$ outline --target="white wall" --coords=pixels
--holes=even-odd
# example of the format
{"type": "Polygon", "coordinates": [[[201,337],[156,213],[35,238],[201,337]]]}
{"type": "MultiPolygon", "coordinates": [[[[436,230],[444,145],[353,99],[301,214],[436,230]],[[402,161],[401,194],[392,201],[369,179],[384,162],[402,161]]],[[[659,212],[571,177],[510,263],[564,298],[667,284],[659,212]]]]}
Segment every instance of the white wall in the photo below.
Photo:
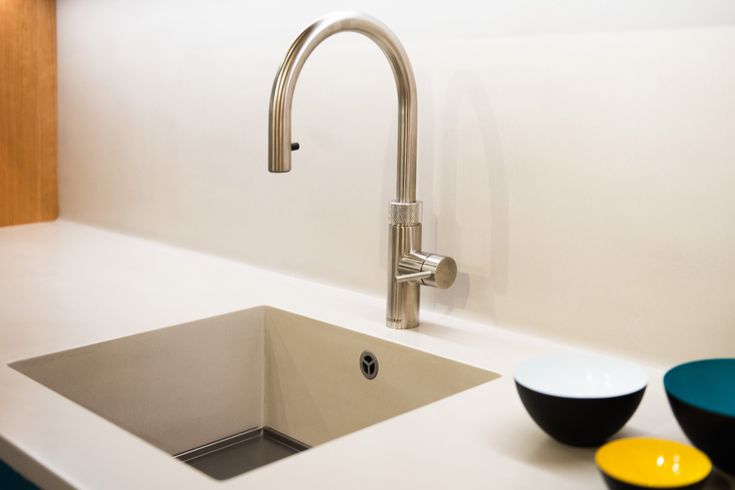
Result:
{"type": "Polygon", "coordinates": [[[425,248],[455,256],[463,273],[450,291],[423,292],[424,306],[517,329],[523,329],[670,362],[696,357],[735,354],[735,8],[730,1],[572,1],[519,0],[420,2],[311,0],[302,2],[61,0],[58,7],[61,217],[172,242],[317,280],[382,295],[386,284],[386,203],[394,196],[396,99],[391,73],[379,50],[357,34],[342,34],[320,45],[302,72],[294,104],[294,139],[302,143],[290,174],[275,176],[266,172],[268,103],[273,77],[289,44],[305,25],[325,12],[348,8],[364,10],[384,20],[403,41],[417,76],[419,99],[419,198],[425,201],[425,248]]]}

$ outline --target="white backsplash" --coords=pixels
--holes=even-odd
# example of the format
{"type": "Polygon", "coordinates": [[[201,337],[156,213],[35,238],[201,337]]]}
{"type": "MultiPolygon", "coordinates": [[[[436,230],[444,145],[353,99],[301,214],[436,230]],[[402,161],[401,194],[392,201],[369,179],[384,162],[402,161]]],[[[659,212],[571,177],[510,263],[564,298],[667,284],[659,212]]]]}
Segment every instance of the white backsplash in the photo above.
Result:
{"type": "Polygon", "coordinates": [[[424,203],[424,247],[457,258],[461,274],[452,290],[423,292],[423,307],[668,362],[735,353],[735,9],[727,1],[563,1],[419,2],[361,1],[251,2],[190,0],[120,1],[72,0],[58,2],[60,188],[62,217],[166,241],[336,285],[383,296],[386,282],[387,204],[395,193],[396,95],[390,67],[374,44],[358,35],[341,34],[318,47],[304,68],[294,100],[293,135],[301,144],[289,175],[267,174],[268,103],[274,75],[291,41],[310,21],[332,10],[360,9],[379,17],[401,38],[414,65],[419,97],[418,196],[424,203]]]}

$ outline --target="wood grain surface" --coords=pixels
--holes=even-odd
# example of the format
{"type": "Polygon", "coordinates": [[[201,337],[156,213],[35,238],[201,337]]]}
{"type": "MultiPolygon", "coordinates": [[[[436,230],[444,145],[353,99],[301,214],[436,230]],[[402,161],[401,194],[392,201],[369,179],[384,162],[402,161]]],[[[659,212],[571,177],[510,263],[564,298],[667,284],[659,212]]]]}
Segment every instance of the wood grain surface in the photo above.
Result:
{"type": "Polygon", "coordinates": [[[55,0],[0,0],[0,226],[56,219],[58,213],[57,180],[57,125],[55,0]]]}

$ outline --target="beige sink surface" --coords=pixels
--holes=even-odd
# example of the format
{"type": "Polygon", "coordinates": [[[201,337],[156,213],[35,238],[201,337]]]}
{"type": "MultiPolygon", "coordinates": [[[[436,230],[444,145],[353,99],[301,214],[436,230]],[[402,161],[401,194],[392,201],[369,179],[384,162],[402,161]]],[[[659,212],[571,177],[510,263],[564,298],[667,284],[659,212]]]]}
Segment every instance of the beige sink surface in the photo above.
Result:
{"type": "Polygon", "coordinates": [[[11,367],[172,455],[256,427],[268,426],[308,445],[315,446],[497,378],[498,374],[270,307],[258,307],[237,312],[16,362],[11,367]],[[366,379],[360,370],[359,359],[363,351],[373,352],[379,361],[378,376],[371,380],[366,379]]]}

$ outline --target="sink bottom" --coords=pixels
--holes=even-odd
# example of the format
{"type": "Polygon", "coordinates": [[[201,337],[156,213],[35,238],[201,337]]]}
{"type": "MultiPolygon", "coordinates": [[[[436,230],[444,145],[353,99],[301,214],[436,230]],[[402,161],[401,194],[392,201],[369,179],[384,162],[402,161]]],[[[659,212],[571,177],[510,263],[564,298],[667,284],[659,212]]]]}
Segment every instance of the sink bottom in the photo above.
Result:
{"type": "Polygon", "coordinates": [[[175,455],[176,458],[194,467],[215,479],[224,480],[268,464],[310,448],[311,447],[298,441],[269,427],[258,427],[175,455]]]}

